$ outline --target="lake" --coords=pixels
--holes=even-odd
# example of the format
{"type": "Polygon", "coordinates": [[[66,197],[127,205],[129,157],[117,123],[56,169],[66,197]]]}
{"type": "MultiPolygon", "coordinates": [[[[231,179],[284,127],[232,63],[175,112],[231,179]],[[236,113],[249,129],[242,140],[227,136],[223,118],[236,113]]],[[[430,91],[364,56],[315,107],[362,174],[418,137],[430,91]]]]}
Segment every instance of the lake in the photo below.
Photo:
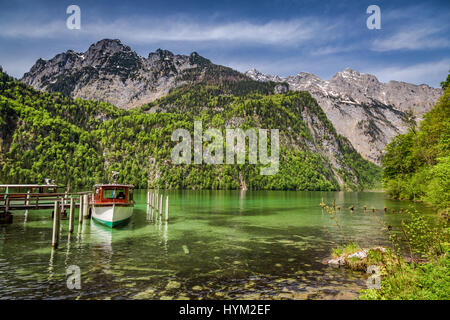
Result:
{"type": "Polygon", "coordinates": [[[432,209],[417,203],[389,200],[382,192],[211,191],[170,191],[162,193],[169,196],[169,223],[160,220],[146,210],[146,190],[135,190],[135,204],[133,219],[126,225],[113,230],[86,219],[80,227],[76,218],[74,234],[68,234],[68,220],[62,220],[61,240],[57,250],[51,250],[52,219],[50,211],[13,212],[15,221],[9,225],[0,225],[0,299],[277,299],[353,299],[358,297],[358,290],[366,288],[366,274],[327,266],[322,261],[329,257],[332,249],[346,240],[357,241],[361,246],[390,245],[382,223],[398,227],[404,214],[389,212],[394,209],[414,207],[432,218],[432,209]],[[69,290],[66,284],[66,269],[72,265],[79,266],[81,273],[81,290],[69,290]],[[319,206],[322,198],[328,205],[334,200],[342,209],[336,213],[342,230],[335,226],[328,213],[319,206]],[[353,214],[348,208],[352,205],[357,206],[353,214]],[[382,210],[385,206],[390,209],[387,214],[382,210]],[[366,212],[361,208],[367,206],[366,212]]]}

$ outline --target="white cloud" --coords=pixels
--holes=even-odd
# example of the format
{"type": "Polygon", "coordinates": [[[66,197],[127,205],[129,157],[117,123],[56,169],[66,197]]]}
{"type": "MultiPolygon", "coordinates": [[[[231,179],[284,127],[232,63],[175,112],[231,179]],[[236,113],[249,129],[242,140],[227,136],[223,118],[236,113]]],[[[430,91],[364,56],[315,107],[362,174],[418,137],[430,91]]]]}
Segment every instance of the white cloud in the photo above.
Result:
{"type": "Polygon", "coordinates": [[[36,25],[28,23],[12,24],[5,21],[4,26],[0,25],[0,36],[11,38],[54,39],[66,37],[75,33],[80,37],[96,39],[108,37],[117,37],[125,42],[142,43],[153,43],[163,41],[195,42],[212,41],[228,41],[284,45],[296,45],[300,43],[317,37],[325,27],[318,22],[308,18],[283,21],[276,20],[263,23],[253,23],[246,21],[241,21],[225,23],[211,23],[207,22],[199,23],[188,19],[175,18],[158,21],[154,19],[150,21],[140,19],[136,20],[132,19],[126,20],[121,19],[111,22],[99,21],[95,23],[81,24],[81,30],[68,30],[65,26],[65,21],[54,21],[49,23],[36,25]]]}
{"type": "Polygon", "coordinates": [[[404,67],[399,66],[377,69],[365,70],[364,72],[376,75],[380,81],[387,82],[391,80],[395,80],[407,82],[415,84],[421,84],[426,83],[435,87],[439,87],[440,82],[446,78],[450,67],[450,58],[437,61],[417,64],[404,67]]]}
{"type": "Polygon", "coordinates": [[[433,27],[423,27],[399,31],[385,39],[377,39],[373,41],[372,50],[384,52],[384,51],[401,50],[418,50],[440,48],[446,48],[450,46],[450,41],[448,38],[439,35],[443,30],[433,27]]]}

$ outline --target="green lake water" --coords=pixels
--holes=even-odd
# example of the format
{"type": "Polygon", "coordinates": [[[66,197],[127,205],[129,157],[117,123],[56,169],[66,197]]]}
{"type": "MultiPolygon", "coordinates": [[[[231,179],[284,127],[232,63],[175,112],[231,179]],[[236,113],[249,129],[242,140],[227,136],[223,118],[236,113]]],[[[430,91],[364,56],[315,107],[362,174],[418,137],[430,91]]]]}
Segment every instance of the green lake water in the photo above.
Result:
{"type": "Polygon", "coordinates": [[[135,190],[135,205],[133,217],[127,225],[112,230],[87,219],[81,226],[76,218],[74,234],[68,235],[68,220],[62,220],[61,240],[57,250],[51,250],[52,219],[50,211],[13,212],[14,220],[12,224],[0,226],[0,299],[280,299],[352,299],[358,297],[358,290],[366,288],[367,275],[328,266],[322,261],[330,256],[332,248],[342,243],[345,237],[365,247],[390,244],[380,222],[397,227],[404,215],[397,213],[384,213],[383,208],[396,209],[414,207],[432,217],[431,209],[415,203],[389,200],[380,192],[307,192],[271,191],[172,191],[162,193],[169,196],[169,222],[160,221],[146,209],[146,190],[135,190]],[[66,268],[73,264],[81,269],[81,290],[71,290],[67,288],[66,268]],[[338,229],[328,215],[319,205],[322,198],[329,204],[334,200],[342,209],[336,213],[343,232],[338,229]],[[353,213],[347,208],[354,204],[357,208],[353,213]],[[362,208],[365,204],[368,209],[365,214],[362,208]],[[373,214],[371,207],[377,208],[373,214]]]}

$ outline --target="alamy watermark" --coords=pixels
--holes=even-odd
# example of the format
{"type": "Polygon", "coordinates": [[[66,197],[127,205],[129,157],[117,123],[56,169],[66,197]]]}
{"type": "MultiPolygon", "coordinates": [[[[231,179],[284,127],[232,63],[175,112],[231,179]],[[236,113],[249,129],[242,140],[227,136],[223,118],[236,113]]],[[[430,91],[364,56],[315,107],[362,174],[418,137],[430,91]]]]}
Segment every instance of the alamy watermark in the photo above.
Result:
{"type": "Polygon", "coordinates": [[[381,277],[380,270],[379,266],[375,265],[369,265],[366,272],[372,275],[366,280],[367,287],[370,289],[380,289],[381,287],[381,277]]]}
{"type": "Polygon", "coordinates": [[[371,30],[376,29],[381,29],[381,11],[379,6],[375,5],[371,5],[367,8],[366,13],[368,14],[372,14],[367,18],[366,23],[367,28],[371,30]]]}
{"type": "Polygon", "coordinates": [[[67,288],[71,290],[77,290],[81,289],[81,271],[79,266],[75,265],[70,265],[66,270],[67,281],[66,282],[67,288]]]}
{"type": "MultiPolygon", "coordinates": [[[[226,144],[226,152],[224,158],[224,140],[221,130],[214,128],[209,128],[203,133],[202,121],[194,121],[194,139],[193,143],[194,159],[194,164],[202,164],[202,163],[219,165],[224,163],[225,157],[225,164],[245,164],[246,156],[246,142],[248,138],[248,159],[250,164],[258,164],[258,162],[264,166],[260,168],[260,175],[273,175],[277,173],[279,168],[279,129],[258,129],[251,128],[244,131],[243,129],[233,129],[227,128],[225,140],[226,144]],[[268,133],[270,130],[270,156],[268,149],[268,133]],[[207,143],[204,149],[203,143],[207,143]]],[[[172,149],[172,161],[176,164],[192,164],[192,141],[190,132],[186,129],[177,129],[172,133],[171,140],[179,143],[172,149]]]]}
{"type": "Polygon", "coordinates": [[[67,7],[66,12],[66,13],[71,15],[67,18],[66,23],[67,28],[71,30],[76,29],[81,29],[81,10],[79,6],[77,5],[71,5],[67,7]]]}

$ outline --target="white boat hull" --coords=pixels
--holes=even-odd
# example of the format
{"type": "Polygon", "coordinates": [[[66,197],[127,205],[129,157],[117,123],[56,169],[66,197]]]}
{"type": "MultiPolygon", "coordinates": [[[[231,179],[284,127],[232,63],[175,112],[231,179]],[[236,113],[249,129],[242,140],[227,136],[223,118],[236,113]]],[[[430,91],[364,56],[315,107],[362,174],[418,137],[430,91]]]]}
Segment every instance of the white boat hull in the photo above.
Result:
{"type": "Polygon", "coordinates": [[[92,218],[101,223],[110,227],[113,227],[120,224],[125,223],[130,219],[133,213],[133,206],[114,205],[102,206],[96,206],[94,203],[92,215],[92,218]]]}

